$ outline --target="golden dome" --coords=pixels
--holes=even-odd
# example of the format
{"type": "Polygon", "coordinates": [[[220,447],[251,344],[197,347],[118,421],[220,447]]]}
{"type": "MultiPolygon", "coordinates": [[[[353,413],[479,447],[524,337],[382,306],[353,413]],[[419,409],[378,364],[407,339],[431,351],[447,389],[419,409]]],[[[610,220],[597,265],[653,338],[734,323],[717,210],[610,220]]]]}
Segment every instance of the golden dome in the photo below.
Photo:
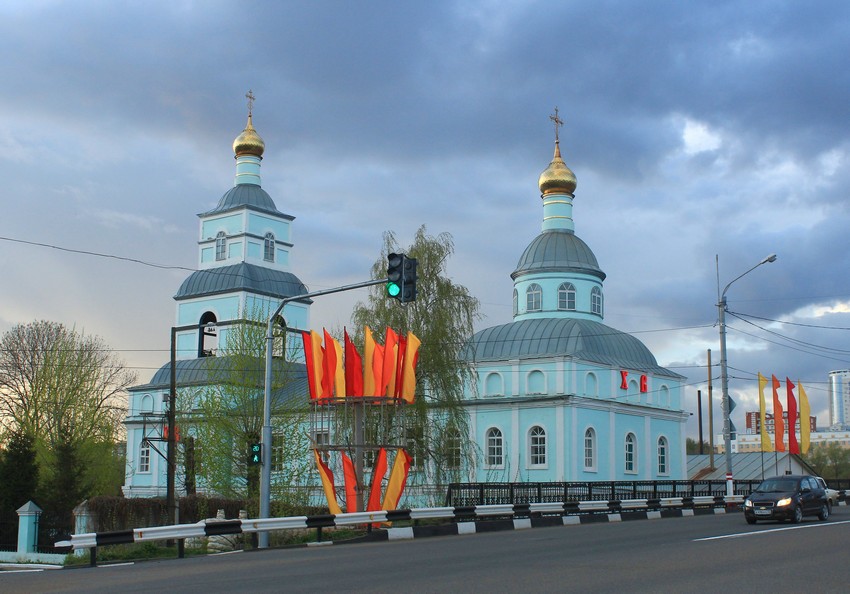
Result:
{"type": "Polygon", "coordinates": [[[541,174],[539,178],[539,187],[541,194],[545,195],[555,193],[566,193],[572,195],[576,189],[577,183],[575,175],[566,165],[561,156],[558,141],[556,141],[554,155],[553,159],[549,165],[541,174]]]}
{"type": "Polygon", "coordinates": [[[249,113],[247,124],[245,128],[239,136],[233,141],[233,150],[236,156],[247,154],[262,157],[265,147],[264,142],[252,125],[252,118],[249,113]]]}

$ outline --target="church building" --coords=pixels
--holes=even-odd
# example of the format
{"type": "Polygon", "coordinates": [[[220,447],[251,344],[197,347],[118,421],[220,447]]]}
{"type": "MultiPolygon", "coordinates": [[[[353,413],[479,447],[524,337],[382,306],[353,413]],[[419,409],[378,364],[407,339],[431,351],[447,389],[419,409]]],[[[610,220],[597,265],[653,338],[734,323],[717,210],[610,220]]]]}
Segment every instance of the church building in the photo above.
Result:
{"type": "Polygon", "coordinates": [[[513,321],[476,332],[463,356],[472,364],[478,381],[467,389],[466,398],[475,441],[481,452],[474,480],[515,482],[686,479],[685,426],[687,416],[682,407],[684,377],[660,366],[648,348],[637,338],[603,324],[605,304],[603,285],[606,276],[589,246],[576,235],[572,210],[577,179],[561,157],[557,131],[560,124],[556,111],[554,117],[556,134],[554,158],[538,179],[543,209],[542,229],[523,252],[513,273],[513,321]]]}
{"type": "MultiPolygon", "coordinates": [[[[475,383],[466,387],[465,402],[479,459],[469,475],[472,481],[522,482],[686,479],[685,436],[686,413],[682,408],[684,377],[661,366],[641,340],[603,324],[605,305],[603,283],[606,277],[590,247],[576,235],[573,214],[576,178],[561,157],[557,131],[560,124],[556,109],[554,159],[538,178],[543,210],[542,229],[523,252],[513,273],[513,321],[476,332],[461,354],[474,370],[475,383]]],[[[177,389],[210,385],[216,355],[227,350],[229,329],[236,320],[268,318],[283,298],[308,294],[307,288],[290,269],[293,217],[280,211],[261,185],[260,167],[265,145],[252,125],[250,94],[247,126],[233,143],[236,165],[235,182],[213,209],[199,214],[198,269],[184,281],[175,295],[176,315],[172,336],[177,389]]],[[[164,364],[148,383],[129,389],[125,496],[164,496],[167,486],[163,428],[171,382],[171,363],[164,364]]],[[[309,297],[287,303],[283,315],[289,328],[310,329],[309,297]]],[[[287,387],[287,397],[308,399],[305,382],[287,387]]]]}
{"type": "MultiPolygon", "coordinates": [[[[265,147],[264,142],[253,126],[251,110],[253,97],[249,92],[249,113],[246,127],[233,143],[236,165],[234,185],[223,195],[214,208],[199,215],[198,268],[181,285],[174,298],[176,305],[176,323],[172,332],[176,359],[176,387],[182,389],[208,385],[221,375],[215,369],[216,355],[227,351],[229,327],[237,320],[267,320],[283,298],[307,294],[307,288],[290,269],[293,217],[278,210],[272,198],[261,186],[260,166],[265,147]]],[[[127,431],[127,453],[124,492],[125,496],[164,496],[166,492],[165,421],[171,382],[171,363],[165,363],[148,383],[129,389],[129,408],[125,423],[127,431]]],[[[310,328],[309,298],[289,302],[283,310],[283,317],[290,328],[310,328]]],[[[289,337],[291,348],[299,342],[293,332],[289,337]]],[[[287,392],[298,392],[299,384],[287,386],[287,392]]]]}

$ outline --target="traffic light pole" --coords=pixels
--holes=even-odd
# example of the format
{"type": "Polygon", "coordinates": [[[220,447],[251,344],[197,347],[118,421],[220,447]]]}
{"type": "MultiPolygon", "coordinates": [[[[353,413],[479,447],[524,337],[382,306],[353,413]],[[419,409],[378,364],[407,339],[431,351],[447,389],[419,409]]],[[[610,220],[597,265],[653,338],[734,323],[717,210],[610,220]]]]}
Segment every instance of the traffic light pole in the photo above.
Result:
{"type": "MultiPolygon", "coordinates": [[[[286,304],[295,301],[387,283],[389,279],[383,278],[305,294],[289,297],[282,299],[274,312],[269,318],[267,323],[265,369],[263,422],[261,443],[263,449],[261,467],[260,494],[260,518],[270,518],[271,478],[271,447],[272,441],[271,404],[272,368],[274,337],[274,322],[280,315],[286,304]]],[[[269,548],[268,532],[258,532],[258,548],[269,548]]]]}

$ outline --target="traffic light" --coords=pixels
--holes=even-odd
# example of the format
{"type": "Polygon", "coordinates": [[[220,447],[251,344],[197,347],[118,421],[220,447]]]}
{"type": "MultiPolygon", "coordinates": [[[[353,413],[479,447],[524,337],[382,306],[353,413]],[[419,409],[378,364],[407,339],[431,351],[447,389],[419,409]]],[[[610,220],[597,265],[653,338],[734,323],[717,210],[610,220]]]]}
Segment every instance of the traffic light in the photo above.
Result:
{"type": "Polygon", "coordinates": [[[387,280],[387,294],[403,303],[412,302],[416,299],[417,260],[402,254],[390,253],[388,257],[387,280]]]}
{"type": "Polygon", "coordinates": [[[387,294],[391,297],[398,299],[402,291],[403,266],[404,256],[403,254],[390,253],[388,256],[387,280],[387,294]]]}
{"type": "Polygon", "coordinates": [[[250,466],[258,465],[262,464],[262,443],[249,443],[248,464],[250,466]]]}
{"type": "Polygon", "coordinates": [[[400,300],[403,303],[415,301],[417,292],[416,285],[417,276],[416,272],[418,263],[416,259],[403,256],[402,269],[402,282],[400,300]]]}

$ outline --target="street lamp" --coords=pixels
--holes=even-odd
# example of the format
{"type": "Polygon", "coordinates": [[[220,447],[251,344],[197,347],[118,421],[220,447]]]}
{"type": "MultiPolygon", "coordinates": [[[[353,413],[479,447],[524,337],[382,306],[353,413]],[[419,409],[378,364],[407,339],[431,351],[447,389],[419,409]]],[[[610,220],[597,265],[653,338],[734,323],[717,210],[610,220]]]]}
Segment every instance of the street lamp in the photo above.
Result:
{"type": "Polygon", "coordinates": [[[728,392],[728,379],[726,345],[726,325],[725,320],[726,304],[726,293],[732,284],[761,265],[774,262],[777,258],[776,254],[771,254],[754,266],[728,283],[721,293],[719,275],[719,260],[716,255],[718,298],[719,331],[720,335],[720,355],[723,425],[723,429],[726,465],[727,496],[731,497],[734,493],[733,486],[731,439],[730,399],[728,392]]]}

